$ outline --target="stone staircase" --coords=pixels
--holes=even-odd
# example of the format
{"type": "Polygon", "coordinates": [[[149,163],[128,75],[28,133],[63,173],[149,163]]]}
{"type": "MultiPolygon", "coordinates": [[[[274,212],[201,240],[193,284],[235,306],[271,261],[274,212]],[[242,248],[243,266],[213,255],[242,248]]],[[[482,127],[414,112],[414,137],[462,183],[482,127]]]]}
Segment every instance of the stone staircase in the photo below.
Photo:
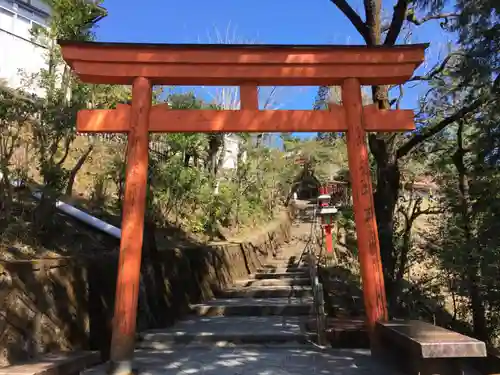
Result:
{"type": "MultiPolygon", "coordinates": [[[[293,262],[291,257],[271,260],[247,280],[242,280],[222,291],[213,300],[192,306],[193,315],[189,319],[181,321],[170,328],[143,332],[134,355],[134,363],[140,373],[151,375],[286,375],[309,374],[334,375],[394,375],[392,371],[372,360],[369,349],[337,349],[320,347],[311,340],[316,336],[306,331],[306,322],[314,319],[312,291],[306,265],[293,262]]],[[[88,369],[83,375],[105,375],[104,366],[88,369]]]]}
{"type": "Polygon", "coordinates": [[[193,316],[189,319],[181,321],[169,329],[153,330],[142,333],[137,346],[141,349],[166,349],[181,345],[223,347],[249,344],[266,346],[280,344],[296,345],[306,343],[310,340],[304,328],[306,322],[314,316],[313,300],[307,265],[293,263],[294,257],[283,257],[271,260],[248,279],[236,282],[233,286],[218,293],[215,299],[201,304],[192,305],[193,316]]]}
{"type": "MultiPolygon", "coordinates": [[[[390,370],[372,360],[369,349],[337,349],[321,347],[313,343],[314,333],[308,332],[305,327],[315,318],[313,311],[313,294],[307,266],[294,261],[304,248],[304,242],[296,236],[294,243],[283,246],[282,252],[286,257],[269,259],[267,263],[247,280],[238,281],[232,286],[219,292],[213,300],[191,306],[193,315],[169,328],[142,332],[136,346],[133,363],[139,374],[158,375],[293,375],[299,374],[344,375],[393,375],[390,370]]],[[[107,375],[107,364],[87,369],[82,375],[107,375]]]]}

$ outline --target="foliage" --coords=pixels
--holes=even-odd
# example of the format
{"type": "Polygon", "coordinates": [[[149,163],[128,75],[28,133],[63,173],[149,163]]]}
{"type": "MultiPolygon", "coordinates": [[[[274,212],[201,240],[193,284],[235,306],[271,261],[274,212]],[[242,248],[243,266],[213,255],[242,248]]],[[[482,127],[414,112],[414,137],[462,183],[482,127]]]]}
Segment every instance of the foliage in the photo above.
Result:
{"type": "MultiPolygon", "coordinates": [[[[381,0],[364,2],[365,21],[344,0],[330,0],[346,15],[368,45],[392,45],[407,38],[418,26],[428,22],[438,22],[444,33],[458,33],[458,42],[443,59],[425,73],[410,80],[425,87],[416,116],[417,131],[406,134],[369,134],[376,214],[387,290],[393,315],[417,316],[422,312],[407,300],[417,289],[425,294],[451,301],[451,307],[440,303],[452,312],[452,320],[469,322],[477,337],[492,343],[500,330],[500,287],[498,277],[500,269],[499,215],[500,211],[499,128],[499,8],[495,0],[456,0],[454,12],[444,12],[444,2],[439,0],[398,1],[386,23],[381,0]]],[[[105,14],[98,4],[85,1],[47,0],[54,12],[48,29],[33,29],[33,38],[47,47],[47,68],[24,78],[28,87],[42,88],[42,98],[20,90],[0,88],[0,223],[2,232],[12,219],[15,196],[10,179],[31,177],[42,186],[42,199],[35,211],[34,225],[41,238],[54,237],[54,198],[83,192],[101,208],[114,198],[115,209],[121,209],[124,185],[126,149],[124,136],[83,137],[75,131],[76,112],[83,108],[111,108],[130,101],[130,88],[116,86],[82,84],[76,79],[62,60],[56,39],[93,40],[94,22],[105,14]],[[74,187],[86,164],[90,164],[93,189],[88,193],[74,187]],[[22,165],[18,156],[23,153],[29,156],[22,165]]],[[[342,134],[320,133],[315,140],[304,140],[287,133],[281,134],[281,148],[267,142],[271,137],[264,134],[182,134],[151,134],[148,194],[147,227],[177,226],[206,239],[227,236],[271,217],[280,206],[286,203],[306,175],[322,182],[348,179],[346,140],[342,134]],[[226,166],[229,156],[236,161],[232,169],[226,166]],[[239,145],[234,151],[230,147],[231,142],[239,145]]],[[[224,88],[209,103],[194,93],[170,91],[155,87],[154,103],[180,110],[216,109],[237,109],[239,104],[235,89],[224,88]]],[[[363,94],[364,104],[374,103],[382,109],[399,108],[404,88],[378,86],[363,94]]],[[[358,255],[353,243],[354,222],[351,208],[347,207],[339,216],[338,226],[350,235],[343,242],[349,262],[358,255]]],[[[342,105],[339,87],[319,87],[314,110],[327,110],[329,105],[342,105]]]]}
{"type": "MultiPolygon", "coordinates": [[[[402,312],[404,296],[410,282],[419,283],[429,296],[440,296],[444,299],[451,295],[451,309],[455,320],[461,319],[470,323],[476,337],[490,342],[499,329],[498,314],[498,282],[493,274],[499,275],[498,246],[494,232],[498,230],[495,216],[498,210],[498,132],[500,80],[499,71],[500,12],[496,0],[458,0],[453,3],[435,0],[398,1],[386,19],[381,0],[364,2],[364,19],[344,0],[330,1],[346,16],[369,46],[382,45],[390,46],[408,40],[423,23],[437,22],[443,31],[454,38],[458,33],[458,41],[438,63],[424,74],[416,75],[411,79],[411,85],[420,84],[425,93],[421,97],[416,119],[417,131],[404,135],[368,134],[369,145],[374,164],[374,198],[386,287],[392,313],[402,312]],[[433,184],[437,184],[438,194],[431,197],[429,193],[433,184]],[[428,185],[424,196],[419,185],[428,185]]],[[[377,86],[372,88],[372,101],[381,108],[399,107],[404,88],[377,86]]],[[[335,91],[322,87],[318,93],[316,109],[326,109],[325,102],[338,101],[335,91]]],[[[320,133],[320,139],[333,142],[338,137],[320,133]]]]}
{"type": "MultiPolygon", "coordinates": [[[[225,236],[220,231],[221,227],[232,228],[236,230],[244,226],[253,225],[272,216],[279,205],[285,202],[295,178],[300,168],[286,158],[284,152],[261,143],[259,147],[255,147],[255,138],[247,134],[220,135],[195,133],[197,134],[172,134],[162,135],[154,140],[164,142],[165,152],[158,158],[152,157],[150,165],[151,176],[150,205],[156,221],[164,224],[168,221],[183,226],[192,231],[210,236],[225,236]],[[230,155],[226,145],[231,141],[237,142],[236,155],[230,155]],[[223,167],[228,157],[236,160],[235,168],[227,168],[223,167]]],[[[196,99],[193,93],[170,93],[164,101],[173,109],[189,110],[209,107],[202,100],[196,99]]],[[[305,148],[305,142],[296,141],[305,148]]]]}
{"type": "MultiPolygon", "coordinates": [[[[93,25],[104,14],[98,3],[81,1],[47,0],[53,11],[49,27],[32,29],[33,39],[47,47],[47,67],[34,74],[21,73],[28,91],[35,89],[44,93],[41,97],[30,96],[20,90],[14,90],[9,97],[2,97],[2,159],[3,181],[8,188],[2,200],[3,207],[9,207],[13,199],[9,180],[14,169],[11,160],[13,152],[18,152],[22,147],[29,148],[29,158],[24,161],[23,172],[42,188],[42,197],[34,212],[33,221],[36,236],[48,243],[55,233],[55,199],[62,195],[71,196],[77,193],[90,199],[95,210],[102,211],[112,203],[117,211],[121,210],[125,179],[126,138],[121,135],[82,136],[77,134],[75,127],[77,111],[86,108],[115,108],[119,103],[130,103],[130,89],[118,86],[84,84],[74,77],[62,59],[57,39],[65,39],[86,41],[94,39],[93,25]],[[74,185],[85,177],[89,177],[83,191],[74,185]],[[23,98],[18,104],[16,97],[23,98]]],[[[273,216],[277,208],[287,200],[299,168],[284,157],[284,153],[266,142],[266,135],[181,133],[183,134],[155,134],[150,137],[150,152],[147,227],[177,226],[203,237],[226,237],[229,233],[256,224],[273,216]],[[228,157],[237,159],[233,168],[225,167],[228,157]],[[229,149],[231,143],[238,143],[236,151],[229,149]]],[[[193,93],[172,91],[157,86],[154,91],[153,103],[180,110],[194,110],[207,108],[234,109],[240,105],[235,89],[222,89],[210,104],[193,93]]],[[[274,103],[272,89],[270,96],[265,102],[274,103]]]]}
{"type": "Polygon", "coordinates": [[[342,181],[345,177],[347,169],[347,150],[345,140],[343,137],[338,138],[322,139],[304,140],[286,134],[282,136],[285,151],[293,156],[297,160],[303,160],[309,168],[313,169],[316,177],[321,181],[325,182],[338,179],[342,181]]]}
{"type": "Polygon", "coordinates": [[[28,131],[31,123],[32,109],[34,99],[23,95],[2,85],[0,88],[0,193],[0,208],[1,206],[0,223],[9,218],[11,213],[13,194],[13,189],[10,180],[21,178],[21,169],[14,162],[14,158],[16,151],[18,151],[29,136],[28,131]]]}

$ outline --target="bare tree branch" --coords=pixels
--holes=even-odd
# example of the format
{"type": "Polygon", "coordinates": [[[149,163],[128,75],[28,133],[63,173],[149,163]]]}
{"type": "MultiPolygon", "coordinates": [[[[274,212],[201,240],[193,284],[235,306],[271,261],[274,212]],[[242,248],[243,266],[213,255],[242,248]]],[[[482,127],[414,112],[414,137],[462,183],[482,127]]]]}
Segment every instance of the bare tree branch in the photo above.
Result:
{"type": "Polygon", "coordinates": [[[348,3],[346,0],[330,0],[333,4],[337,6],[344,14],[358,31],[368,45],[370,44],[369,30],[367,26],[360,17],[348,3]]]}
{"type": "Polygon", "coordinates": [[[409,4],[410,0],[398,0],[397,4],[395,5],[393,15],[389,29],[386,37],[383,45],[393,45],[395,44],[400,33],[405,19],[407,8],[409,4]]]}
{"type": "Polygon", "coordinates": [[[434,78],[437,74],[442,73],[447,66],[449,62],[453,57],[458,56],[464,56],[464,52],[452,52],[440,63],[433,67],[430,71],[423,75],[420,75],[414,76],[407,82],[414,81],[428,81],[434,78]]]}
{"type": "Polygon", "coordinates": [[[400,110],[400,104],[403,98],[404,94],[404,90],[403,85],[399,85],[399,88],[400,92],[395,104],[396,104],[396,109],[400,110]]]}
{"type": "Polygon", "coordinates": [[[422,142],[430,138],[435,135],[441,131],[447,126],[461,119],[467,115],[475,111],[488,101],[489,95],[483,95],[468,106],[463,107],[459,110],[453,114],[434,125],[415,135],[411,138],[397,150],[396,157],[400,158],[406,155],[416,146],[422,142]]]}
{"type": "MultiPolygon", "coordinates": [[[[70,151],[71,143],[72,142],[71,138],[67,137],[65,140],[64,145],[64,153],[62,157],[56,164],[60,166],[62,166],[65,161],[69,155],[70,151]]],[[[58,146],[59,142],[54,142],[55,145],[58,146]]]]}
{"type": "Polygon", "coordinates": [[[407,14],[406,19],[408,21],[418,26],[422,25],[422,24],[431,20],[445,19],[446,20],[449,18],[454,17],[458,17],[459,15],[460,14],[452,13],[448,13],[432,15],[428,15],[420,19],[417,19],[416,15],[412,12],[407,14]]]}
{"type": "Polygon", "coordinates": [[[418,209],[416,212],[416,216],[425,215],[435,215],[444,213],[446,211],[443,209],[434,209],[429,208],[422,210],[418,209]]]}
{"type": "Polygon", "coordinates": [[[383,32],[387,31],[387,35],[383,45],[393,45],[395,44],[400,33],[405,20],[418,26],[419,26],[428,21],[433,20],[444,19],[446,23],[449,17],[456,17],[460,15],[453,13],[431,14],[419,19],[417,17],[412,9],[408,10],[408,6],[411,1],[409,0],[398,0],[397,4],[395,5],[392,20],[389,26],[385,24],[382,28],[383,32]]]}

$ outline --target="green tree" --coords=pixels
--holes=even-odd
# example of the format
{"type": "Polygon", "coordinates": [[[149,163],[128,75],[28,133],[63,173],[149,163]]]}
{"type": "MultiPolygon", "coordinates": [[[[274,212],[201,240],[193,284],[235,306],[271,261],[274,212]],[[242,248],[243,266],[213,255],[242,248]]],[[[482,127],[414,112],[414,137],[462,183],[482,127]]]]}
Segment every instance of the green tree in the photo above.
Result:
{"type": "Polygon", "coordinates": [[[79,157],[72,165],[68,165],[70,153],[76,136],[76,115],[79,110],[97,105],[114,105],[125,96],[123,89],[117,96],[118,90],[105,86],[92,86],[81,83],[72,75],[70,69],[62,59],[57,39],[65,39],[86,41],[94,39],[93,28],[96,22],[105,15],[105,11],[97,3],[82,1],[51,0],[46,2],[51,8],[52,14],[47,28],[36,28],[32,30],[33,38],[47,47],[47,67],[36,73],[25,77],[26,82],[43,90],[44,95],[33,103],[33,115],[37,120],[33,122],[31,127],[38,164],[38,170],[43,181],[42,197],[35,213],[34,223],[40,232],[50,232],[50,218],[54,208],[53,199],[63,192],[71,195],[76,176],[94,149],[92,141],[82,150],[79,157]]]}
{"type": "Polygon", "coordinates": [[[0,205],[1,209],[0,219],[0,223],[2,223],[10,218],[13,198],[13,188],[11,183],[12,177],[18,179],[24,176],[21,170],[12,170],[13,166],[13,158],[15,153],[27,140],[29,132],[29,126],[32,122],[33,108],[36,98],[21,93],[1,84],[0,87],[0,193],[0,205]]]}
{"type": "MultiPolygon", "coordinates": [[[[371,152],[374,158],[376,169],[376,188],[374,199],[382,259],[388,297],[393,300],[392,289],[397,260],[399,256],[395,243],[395,212],[397,204],[401,179],[400,162],[423,143],[444,131],[447,127],[471,113],[475,113],[491,99],[492,85],[482,85],[483,89],[471,96],[470,100],[462,106],[440,111],[438,119],[425,116],[417,118],[419,129],[411,135],[377,134],[369,134],[368,139],[371,152]]],[[[411,25],[418,25],[435,20],[440,20],[443,28],[448,30],[447,20],[455,20],[458,15],[454,13],[440,13],[445,5],[440,1],[418,1],[398,0],[389,17],[390,21],[386,22],[382,15],[382,0],[364,2],[365,20],[352,8],[346,0],[330,0],[335,6],[348,18],[368,46],[382,45],[392,46],[404,35],[404,27],[411,25]]],[[[398,98],[390,99],[388,86],[376,86],[372,88],[372,101],[381,108],[386,109],[399,103],[398,98]]],[[[436,80],[438,76],[442,77],[449,63],[453,63],[457,53],[453,51],[442,62],[422,76],[414,77],[411,81],[423,81],[436,80]]]]}

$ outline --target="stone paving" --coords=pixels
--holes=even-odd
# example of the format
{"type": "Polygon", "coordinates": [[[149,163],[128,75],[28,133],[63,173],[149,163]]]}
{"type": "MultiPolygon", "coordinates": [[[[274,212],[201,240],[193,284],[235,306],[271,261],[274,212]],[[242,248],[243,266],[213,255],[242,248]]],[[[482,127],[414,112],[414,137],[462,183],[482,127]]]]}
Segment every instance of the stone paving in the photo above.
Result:
{"type": "Polygon", "coordinates": [[[219,316],[217,317],[203,317],[179,322],[172,329],[148,331],[142,335],[143,340],[137,344],[142,348],[167,348],[179,344],[194,346],[209,344],[220,347],[230,345],[234,343],[241,344],[251,344],[286,343],[307,342],[306,334],[303,329],[302,319],[300,317],[286,316],[239,316],[233,317],[219,316]]]}
{"type": "MultiPolygon", "coordinates": [[[[372,360],[368,350],[342,349],[322,351],[305,345],[301,347],[291,348],[248,347],[197,349],[137,350],[135,356],[137,366],[143,375],[287,375],[300,375],[307,374],[330,375],[395,375],[395,372],[390,372],[384,367],[372,360]]],[[[85,375],[104,375],[105,365],[86,370],[85,375]]]]}
{"type": "MultiPolygon", "coordinates": [[[[192,306],[195,315],[167,329],[149,331],[142,333],[135,355],[135,365],[143,375],[189,375],[193,374],[222,375],[296,375],[300,374],[343,375],[379,374],[388,375],[397,374],[373,360],[367,350],[321,348],[312,343],[311,334],[305,331],[305,322],[311,319],[313,309],[311,288],[306,267],[296,262],[305,246],[304,239],[309,232],[310,224],[298,224],[294,229],[295,239],[283,247],[280,258],[271,259],[260,271],[248,280],[242,280],[227,290],[222,292],[220,297],[202,304],[192,306]]],[[[105,375],[106,365],[85,370],[84,375],[105,375]]]]}

